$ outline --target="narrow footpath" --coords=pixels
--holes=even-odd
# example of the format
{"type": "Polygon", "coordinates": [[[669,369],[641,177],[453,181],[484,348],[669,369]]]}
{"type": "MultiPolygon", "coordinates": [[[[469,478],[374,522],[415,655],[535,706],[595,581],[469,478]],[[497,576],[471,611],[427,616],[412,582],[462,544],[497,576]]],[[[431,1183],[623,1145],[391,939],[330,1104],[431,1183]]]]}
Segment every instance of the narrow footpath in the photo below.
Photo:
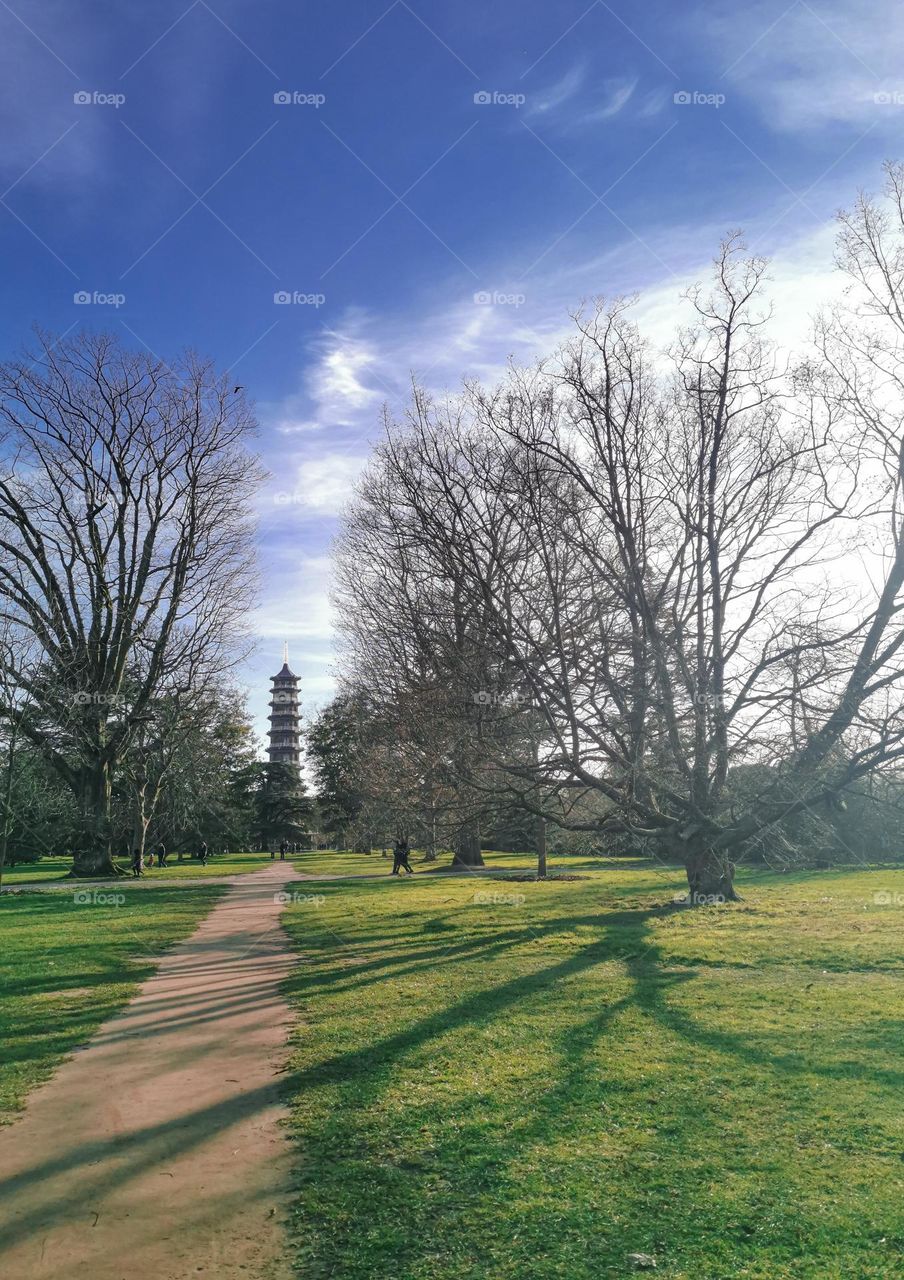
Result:
{"type": "Polygon", "coordinates": [[[222,1280],[291,1280],[284,1221],[291,1187],[292,1155],[283,1129],[279,1077],[291,1013],[278,988],[296,959],[281,928],[279,890],[298,876],[287,863],[275,863],[237,879],[190,938],[170,951],[127,1008],[108,1022],[29,1099],[22,1117],[0,1132],[0,1275],[5,1280],[222,1280]]]}

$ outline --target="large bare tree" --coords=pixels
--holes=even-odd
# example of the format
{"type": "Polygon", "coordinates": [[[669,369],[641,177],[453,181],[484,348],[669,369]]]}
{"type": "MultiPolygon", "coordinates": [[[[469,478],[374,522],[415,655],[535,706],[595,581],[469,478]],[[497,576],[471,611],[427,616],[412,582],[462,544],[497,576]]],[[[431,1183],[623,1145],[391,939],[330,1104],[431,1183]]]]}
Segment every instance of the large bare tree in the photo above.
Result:
{"type": "Polygon", "coordinates": [[[244,398],[207,363],[190,354],[171,367],[149,354],[127,350],[113,336],[85,334],[58,342],[39,334],[36,349],[0,368],[0,619],[25,629],[41,652],[38,667],[17,663],[13,651],[5,652],[6,675],[29,694],[28,711],[19,731],[45,754],[78,797],[84,826],[74,868],[81,875],[112,872],[110,809],[113,778],[159,698],[212,683],[235,662],[253,587],[250,503],[261,473],[246,448],[255,423],[244,398]]]}
{"type": "Polygon", "coordinates": [[[621,301],[576,318],[576,337],[536,370],[516,370],[494,391],[468,386],[463,395],[441,405],[416,392],[406,423],[390,426],[348,519],[345,546],[356,549],[357,565],[339,560],[347,626],[396,685],[412,678],[411,654],[465,698],[469,686],[492,691],[471,722],[483,749],[458,758],[470,786],[502,786],[540,818],[585,830],[588,793],[606,803],[593,829],[623,833],[684,862],[693,902],[732,899],[735,859],[781,824],[832,805],[855,781],[904,758],[902,586],[904,582],[904,345],[904,177],[892,167],[889,205],[864,199],[843,219],[838,262],[855,286],[844,306],[819,321],[817,347],[804,358],[781,356],[769,344],[763,261],[748,257],[738,236],[722,245],[710,290],[690,294],[692,321],[678,333],[666,361],[647,347],[621,301]],[[373,627],[378,594],[388,590],[394,638],[373,627]],[[738,769],[758,764],[758,787],[737,787],[738,769]]]}

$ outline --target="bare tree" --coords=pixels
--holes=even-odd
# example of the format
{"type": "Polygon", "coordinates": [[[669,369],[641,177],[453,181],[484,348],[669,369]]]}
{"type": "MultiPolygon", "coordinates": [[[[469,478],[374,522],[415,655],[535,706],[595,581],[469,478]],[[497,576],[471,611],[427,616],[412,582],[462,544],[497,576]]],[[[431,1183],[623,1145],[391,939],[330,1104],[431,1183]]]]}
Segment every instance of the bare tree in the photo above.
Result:
{"type": "Polygon", "coordinates": [[[472,385],[455,401],[437,406],[417,392],[406,424],[390,427],[348,520],[346,543],[360,557],[353,572],[340,566],[347,628],[396,686],[411,682],[417,662],[454,688],[492,678],[493,698],[473,727],[482,749],[460,755],[455,767],[471,788],[502,788],[539,819],[575,829],[620,832],[685,863],[692,902],[732,899],[734,862],[762,834],[795,816],[833,804],[845,787],[904,756],[900,612],[904,579],[901,346],[904,335],[904,176],[890,170],[891,212],[865,199],[843,220],[839,262],[857,284],[859,303],[820,322],[818,355],[787,369],[765,337],[764,262],[747,257],[739,237],[729,237],[716,261],[712,289],[690,294],[693,318],[669,351],[670,372],[646,346],[621,301],[576,318],[576,337],[536,370],[516,370],[490,393],[472,385]],[[389,598],[400,642],[373,631],[376,597],[389,598]],[[734,782],[736,769],[761,764],[762,785],[741,798],[734,782]],[[859,554],[874,577],[866,590],[851,567],[859,554]],[[605,812],[587,819],[585,798],[596,793],[605,812]],[[512,692],[521,699],[520,720],[509,712],[512,692]]]}
{"type": "Polygon", "coordinates": [[[149,355],[124,350],[114,337],[87,334],[56,342],[40,334],[37,351],[0,368],[0,426],[3,461],[0,482],[0,618],[27,629],[41,652],[37,673],[7,658],[5,673],[30,696],[31,711],[21,724],[24,736],[42,750],[79,799],[84,828],[74,867],[80,875],[112,872],[110,806],[114,774],[146,721],[155,697],[212,681],[235,662],[253,587],[249,503],[261,474],[245,445],[255,423],[246,402],[209,365],[190,354],[173,368],[149,355]]]}

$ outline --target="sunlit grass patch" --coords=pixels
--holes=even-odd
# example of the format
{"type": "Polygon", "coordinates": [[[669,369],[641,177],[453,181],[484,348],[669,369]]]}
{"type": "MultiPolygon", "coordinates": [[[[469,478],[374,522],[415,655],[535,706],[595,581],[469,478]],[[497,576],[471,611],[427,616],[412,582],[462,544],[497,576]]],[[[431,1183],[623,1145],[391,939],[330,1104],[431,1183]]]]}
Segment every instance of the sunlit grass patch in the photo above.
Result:
{"type": "Polygon", "coordinates": [[[13,892],[0,897],[0,1026],[0,1123],[11,1120],[29,1091],[48,1076],[63,1057],[88,1040],[98,1026],[132,997],[139,982],[151,973],[165,948],[189,935],[224,890],[215,886],[156,887],[137,891],[125,881],[114,889],[93,889],[74,884],[72,892],[13,892]]]}
{"type": "Polygon", "coordinates": [[[629,1253],[652,1253],[659,1274],[687,1280],[896,1277],[904,1272],[904,1117],[898,1101],[904,1081],[904,908],[884,905],[875,895],[904,893],[904,871],[741,876],[743,903],[688,911],[672,904],[681,875],[640,864],[633,869],[587,870],[589,880],[514,883],[521,902],[488,899],[486,880],[423,878],[323,884],[321,906],[290,906],[286,925],[305,958],[290,986],[300,1016],[293,1052],[294,1126],[302,1148],[296,1214],[299,1260],[305,1275],[432,1280],[565,1276],[579,1279],[630,1274],[629,1253]]]}

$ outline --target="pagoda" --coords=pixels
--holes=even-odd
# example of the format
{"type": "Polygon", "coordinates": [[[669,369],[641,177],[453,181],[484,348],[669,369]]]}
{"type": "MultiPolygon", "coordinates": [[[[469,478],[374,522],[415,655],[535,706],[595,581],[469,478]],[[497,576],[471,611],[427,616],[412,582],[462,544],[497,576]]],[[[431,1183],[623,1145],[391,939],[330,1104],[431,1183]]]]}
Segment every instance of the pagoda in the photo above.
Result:
{"type": "Polygon", "coordinates": [[[284,649],[284,662],[282,668],[271,680],[270,714],[268,718],[270,722],[268,756],[271,763],[281,762],[299,766],[300,757],[299,704],[299,678],[288,667],[288,645],[284,649]]]}

